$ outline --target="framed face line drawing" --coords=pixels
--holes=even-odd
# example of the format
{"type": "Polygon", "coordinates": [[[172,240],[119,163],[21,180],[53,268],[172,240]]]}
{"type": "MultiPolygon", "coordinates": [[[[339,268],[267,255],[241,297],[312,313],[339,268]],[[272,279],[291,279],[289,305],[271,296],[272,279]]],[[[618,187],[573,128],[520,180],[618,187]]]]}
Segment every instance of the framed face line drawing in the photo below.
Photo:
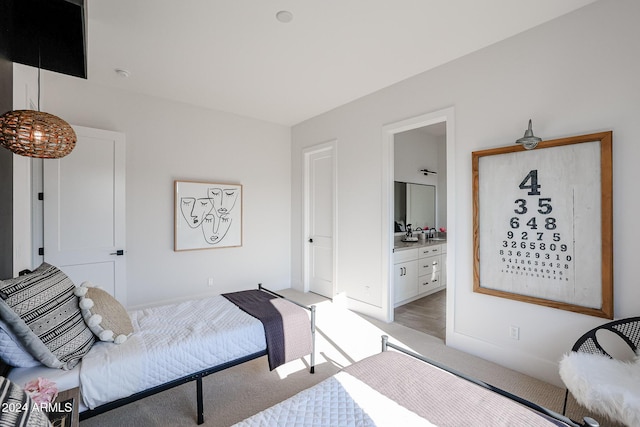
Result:
{"type": "Polygon", "coordinates": [[[612,131],[541,142],[534,150],[525,150],[520,144],[472,153],[473,195],[474,272],[474,292],[497,296],[605,318],[613,319],[612,131]]]}
{"type": "Polygon", "coordinates": [[[174,251],[235,247],[242,246],[242,185],[238,184],[196,182],[175,180],[174,185],[175,198],[174,205],[174,251]]]}

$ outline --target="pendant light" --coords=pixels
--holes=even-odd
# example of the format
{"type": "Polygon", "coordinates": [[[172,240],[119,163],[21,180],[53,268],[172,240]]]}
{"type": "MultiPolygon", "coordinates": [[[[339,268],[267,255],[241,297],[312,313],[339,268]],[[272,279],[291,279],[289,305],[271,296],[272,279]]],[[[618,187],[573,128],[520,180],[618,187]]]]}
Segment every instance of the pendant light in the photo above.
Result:
{"type": "Polygon", "coordinates": [[[77,139],[75,132],[67,122],[54,115],[40,111],[40,64],[38,64],[38,111],[30,110],[16,110],[10,111],[0,116],[0,145],[16,154],[29,157],[51,159],[64,157],[74,149],[77,139]]]}

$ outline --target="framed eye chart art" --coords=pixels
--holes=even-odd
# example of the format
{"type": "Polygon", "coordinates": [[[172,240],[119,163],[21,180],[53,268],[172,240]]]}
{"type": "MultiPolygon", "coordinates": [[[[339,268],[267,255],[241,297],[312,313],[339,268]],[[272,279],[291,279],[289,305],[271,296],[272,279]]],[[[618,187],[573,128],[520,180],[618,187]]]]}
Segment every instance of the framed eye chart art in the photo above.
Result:
{"type": "Polygon", "coordinates": [[[473,196],[474,270],[474,292],[517,300],[609,319],[613,319],[612,170],[612,132],[605,132],[540,142],[535,149],[527,150],[518,145],[472,152],[473,196]]]}
{"type": "Polygon", "coordinates": [[[174,244],[174,251],[178,251],[242,246],[242,185],[238,184],[212,183],[184,181],[175,181],[174,244]]]}

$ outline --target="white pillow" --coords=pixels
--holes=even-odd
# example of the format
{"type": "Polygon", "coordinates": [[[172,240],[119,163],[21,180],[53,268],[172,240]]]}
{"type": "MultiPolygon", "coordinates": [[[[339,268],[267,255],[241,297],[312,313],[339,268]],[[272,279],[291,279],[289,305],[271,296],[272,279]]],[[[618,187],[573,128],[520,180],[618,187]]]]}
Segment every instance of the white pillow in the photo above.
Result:
{"type": "Polygon", "coordinates": [[[0,319],[0,358],[6,363],[14,367],[32,367],[41,365],[41,363],[32,356],[22,345],[17,338],[3,320],[0,319]]]}

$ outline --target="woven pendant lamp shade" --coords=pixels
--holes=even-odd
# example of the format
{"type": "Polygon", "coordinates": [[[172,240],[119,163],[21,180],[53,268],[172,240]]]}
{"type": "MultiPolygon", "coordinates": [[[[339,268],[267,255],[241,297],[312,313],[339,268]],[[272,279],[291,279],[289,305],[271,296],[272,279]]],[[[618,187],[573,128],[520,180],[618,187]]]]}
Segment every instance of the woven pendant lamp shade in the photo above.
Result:
{"type": "Polygon", "coordinates": [[[56,116],[43,112],[31,110],[13,110],[0,116],[0,145],[17,154],[30,157],[51,159],[64,157],[72,151],[77,141],[77,137],[72,127],[65,121],[56,116]]]}

